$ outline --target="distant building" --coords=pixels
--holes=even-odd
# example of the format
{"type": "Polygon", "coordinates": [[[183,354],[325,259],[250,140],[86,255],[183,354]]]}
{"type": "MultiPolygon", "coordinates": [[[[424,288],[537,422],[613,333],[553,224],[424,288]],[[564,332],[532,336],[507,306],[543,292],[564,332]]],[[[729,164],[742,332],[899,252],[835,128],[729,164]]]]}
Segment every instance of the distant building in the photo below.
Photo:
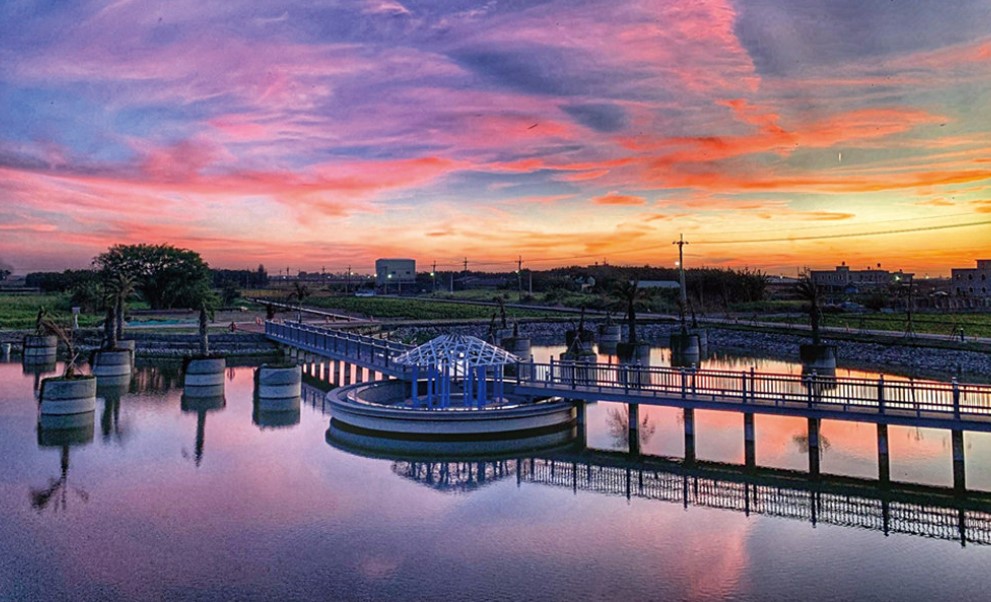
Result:
{"type": "Polygon", "coordinates": [[[394,258],[383,258],[376,260],[375,264],[376,272],[376,285],[384,287],[394,283],[398,285],[409,283],[414,283],[416,278],[416,267],[414,259],[394,258]]]}
{"type": "Polygon", "coordinates": [[[851,270],[844,262],[841,266],[837,266],[834,270],[811,270],[811,278],[816,285],[829,292],[856,293],[868,292],[885,288],[893,284],[910,284],[913,280],[914,274],[901,271],[892,272],[878,268],[870,268],[863,270],[851,270]]]}
{"type": "Polygon", "coordinates": [[[974,303],[965,303],[965,305],[978,306],[986,306],[991,304],[991,259],[976,260],[977,268],[951,268],[951,279],[952,295],[962,300],[966,298],[974,301],[974,303]]]}

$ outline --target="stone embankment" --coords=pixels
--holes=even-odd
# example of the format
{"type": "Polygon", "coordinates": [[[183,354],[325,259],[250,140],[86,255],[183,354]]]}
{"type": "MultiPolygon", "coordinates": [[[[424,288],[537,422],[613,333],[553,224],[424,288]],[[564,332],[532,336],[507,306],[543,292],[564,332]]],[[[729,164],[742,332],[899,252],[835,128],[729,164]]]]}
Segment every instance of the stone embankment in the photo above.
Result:
{"type": "MultiPolygon", "coordinates": [[[[159,358],[178,358],[199,354],[199,337],[195,334],[172,334],[135,331],[125,331],[124,339],[135,340],[136,357],[159,358]]],[[[260,333],[236,332],[238,333],[209,334],[209,346],[212,354],[228,356],[268,356],[278,352],[278,346],[260,333]]],[[[100,332],[92,330],[79,330],[76,335],[76,344],[79,351],[85,355],[90,351],[98,349],[102,341],[100,332]]],[[[0,332],[0,343],[10,343],[14,352],[19,353],[25,332],[0,332]]]]}
{"type": "MultiPolygon", "coordinates": [[[[985,352],[915,346],[907,338],[904,344],[885,344],[827,339],[825,342],[837,345],[838,364],[842,368],[861,368],[923,377],[944,378],[955,376],[972,381],[991,381],[991,348],[985,352]]],[[[807,336],[708,327],[709,353],[716,352],[764,357],[796,362],[799,357],[799,345],[808,342],[807,336]]],[[[403,327],[393,332],[392,337],[410,341],[422,342],[440,334],[453,332],[485,338],[488,332],[488,325],[472,325],[429,327],[403,327]]],[[[519,323],[520,336],[531,337],[533,344],[564,345],[565,330],[573,327],[566,323],[534,323],[519,323]]],[[[642,324],[637,326],[638,336],[656,345],[667,345],[671,333],[677,331],[677,324],[642,324]]],[[[625,325],[622,336],[627,337],[625,325]]]]}

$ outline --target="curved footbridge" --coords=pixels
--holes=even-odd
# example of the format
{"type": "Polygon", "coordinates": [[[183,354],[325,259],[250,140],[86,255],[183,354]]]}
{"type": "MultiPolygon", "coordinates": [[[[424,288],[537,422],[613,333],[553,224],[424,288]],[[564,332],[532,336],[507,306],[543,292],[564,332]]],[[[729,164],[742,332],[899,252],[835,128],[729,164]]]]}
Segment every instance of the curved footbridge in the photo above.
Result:
{"type": "MultiPolygon", "coordinates": [[[[584,404],[593,401],[612,401],[629,405],[630,450],[639,452],[638,407],[643,404],[683,408],[686,461],[694,461],[694,411],[699,409],[738,412],[743,417],[746,466],[755,466],[754,415],[767,414],[801,417],[808,420],[809,473],[819,475],[820,438],[819,433],[822,418],[877,424],[878,478],[886,482],[889,477],[888,425],[950,429],[955,490],[966,490],[964,431],[991,431],[991,386],[952,381],[919,383],[911,380],[842,378],[830,376],[766,374],[752,370],[736,372],[653,367],[630,364],[554,362],[545,363],[519,362],[496,375],[505,391],[514,395],[538,398],[557,396],[572,400],[576,407],[579,425],[584,423],[584,404]]],[[[356,380],[362,380],[367,369],[371,380],[376,373],[411,383],[422,379],[408,366],[393,361],[413,348],[408,345],[342,331],[291,323],[267,322],[264,329],[268,338],[301,352],[329,360],[334,365],[333,383],[348,385],[350,370],[339,373],[340,364],[356,366],[356,380]]],[[[422,401],[430,409],[437,400],[427,399],[422,401]]],[[[413,398],[420,387],[410,387],[413,398]]]]}

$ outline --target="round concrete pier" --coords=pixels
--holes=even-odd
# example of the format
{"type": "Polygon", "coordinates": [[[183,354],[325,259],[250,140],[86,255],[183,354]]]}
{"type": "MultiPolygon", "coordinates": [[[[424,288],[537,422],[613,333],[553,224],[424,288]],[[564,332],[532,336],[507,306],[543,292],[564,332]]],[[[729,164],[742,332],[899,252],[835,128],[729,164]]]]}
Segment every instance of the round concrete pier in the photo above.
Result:
{"type": "Polygon", "coordinates": [[[437,460],[454,459],[458,460],[482,458],[491,460],[517,457],[521,454],[548,453],[577,449],[577,427],[567,425],[516,436],[511,435],[470,439],[444,437],[383,435],[353,427],[334,418],[325,434],[327,443],[333,447],[352,454],[366,457],[392,459],[426,459],[437,460]]]}
{"type": "Polygon", "coordinates": [[[77,414],[95,411],[96,405],[96,399],[97,381],[95,377],[87,376],[66,379],[61,377],[43,379],[41,387],[41,401],[40,410],[42,415],[62,415],[77,414]]]}
{"type": "Polygon", "coordinates": [[[299,365],[284,366],[263,364],[255,371],[257,396],[261,402],[294,399],[298,400],[301,394],[302,371],[299,365]]]}
{"type": "Polygon", "coordinates": [[[58,341],[56,336],[52,335],[26,335],[23,340],[23,351],[22,355],[24,364],[47,364],[55,361],[58,341]]]}
{"type": "Polygon", "coordinates": [[[193,358],[188,360],[185,366],[184,385],[184,397],[202,397],[206,398],[223,396],[224,388],[224,375],[226,368],[226,359],[222,358],[193,358]]]}
{"type": "Polygon", "coordinates": [[[519,432],[571,424],[575,419],[575,411],[572,403],[556,397],[529,403],[521,398],[513,399],[511,392],[507,397],[513,401],[507,403],[491,404],[483,408],[471,408],[460,405],[458,399],[448,408],[432,408],[416,406],[405,396],[410,384],[400,381],[379,381],[371,383],[362,383],[337,389],[326,395],[333,417],[343,423],[366,430],[388,433],[452,436],[467,436],[519,432]]]}
{"type": "Polygon", "coordinates": [[[130,375],[133,363],[133,351],[125,349],[96,351],[93,355],[92,364],[92,375],[99,377],[122,377],[126,375],[130,375]]]}

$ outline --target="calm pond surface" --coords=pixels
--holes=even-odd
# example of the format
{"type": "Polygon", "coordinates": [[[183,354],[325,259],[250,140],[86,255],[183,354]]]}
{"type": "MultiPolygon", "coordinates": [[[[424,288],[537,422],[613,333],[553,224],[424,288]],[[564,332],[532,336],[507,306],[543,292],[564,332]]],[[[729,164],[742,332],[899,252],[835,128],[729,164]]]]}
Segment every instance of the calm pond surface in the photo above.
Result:
{"type": "MultiPolygon", "coordinates": [[[[991,437],[984,433],[965,433],[969,498],[946,501],[945,488],[952,485],[950,433],[938,430],[889,427],[892,480],[928,485],[889,497],[876,486],[877,451],[874,425],[822,421],[822,472],[855,478],[827,478],[821,498],[798,472],[808,467],[804,419],[756,416],[756,457],[759,466],[786,469],[753,476],[725,464],[743,464],[742,416],[732,413],[696,411],[696,447],[701,473],[686,473],[680,465],[684,442],[681,410],[640,406],[642,453],[671,459],[624,464],[628,444],[623,404],[590,404],[586,439],[593,453],[563,442],[568,433],[532,442],[541,449],[501,450],[493,443],[429,457],[416,444],[328,434],[331,417],[323,412],[319,390],[309,385],[299,415],[260,415],[254,408],[252,367],[228,368],[223,405],[184,404],[178,366],[140,366],[126,392],[102,391],[92,423],[71,431],[38,432],[35,376],[14,362],[0,365],[0,600],[307,599],[332,600],[443,599],[452,600],[877,599],[984,599],[991,585],[991,495],[991,437]],[[968,532],[966,546],[955,535],[961,514],[968,532]],[[889,532],[880,527],[883,505],[889,532]]],[[[704,366],[795,373],[799,365],[740,358],[713,360],[704,366]]],[[[537,348],[538,362],[562,349],[537,348]]],[[[667,352],[657,349],[651,363],[664,366],[667,352]]],[[[841,370],[838,375],[875,376],[841,370]]]]}

